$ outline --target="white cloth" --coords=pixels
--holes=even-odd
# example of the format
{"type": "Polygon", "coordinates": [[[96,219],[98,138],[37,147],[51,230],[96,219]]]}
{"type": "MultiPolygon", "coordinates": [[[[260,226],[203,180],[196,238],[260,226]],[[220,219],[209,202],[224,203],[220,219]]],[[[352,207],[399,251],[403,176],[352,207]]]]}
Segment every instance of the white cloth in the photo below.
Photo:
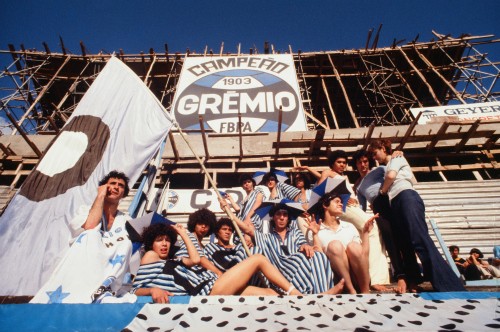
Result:
{"type": "Polygon", "coordinates": [[[30,302],[33,303],[91,303],[96,300],[91,297],[101,286],[109,287],[110,291],[109,297],[115,297],[111,299],[104,295],[104,300],[98,298],[97,302],[135,302],[136,296],[127,292],[131,286],[131,276],[129,272],[129,263],[132,251],[132,245],[125,227],[128,216],[119,211],[110,230],[105,232],[101,230],[101,224],[90,230],[83,230],[81,226],[88,215],[90,206],[84,206],[79,209],[79,213],[70,223],[79,234],[49,279],[30,302]],[[113,292],[117,296],[111,296],[113,292]]]}
{"type": "MultiPolygon", "coordinates": [[[[390,284],[390,280],[389,267],[385,253],[385,249],[382,244],[383,242],[377,224],[374,223],[373,228],[369,235],[370,252],[369,253],[369,271],[372,285],[390,284]]],[[[354,225],[360,234],[361,233],[365,223],[371,217],[358,206],[346,206],[346,212],[341,217],[341,219],[354,225]]]]}
{"type": "Polygon", "coordinates": [[[156,330],[160,325],[162,330],[177,331],[351,331],[441,331],[445,330],[476,331],[491,331],[498,330],[498,301],[495,297],[478,299],[451,298],[444,300],[427,300],[416,294],[393,294],[321,295],[285,296],[192,296],[188,304],[146,304],[124,330],[129,331],[141,331],[156,330]]]}
{"type": "Polygon", "coordinates": [[[323,224],[320,225],[320,230],[318,233],[318,237],[321,243],[323,251],[327,253],[328,244],[332,241],[337,240],[341,242],[345,249],[352,242],[361,243],[359,233],[353,225],[344,221],[340,221],[339,227],[335,230],[328,227],[323,224]]]}
{"type": "Polygon", "coordinates": [[[52,143],[37,166],[30,174],[12,200],[0,219],[0,265],[2,269],[0,276],[0,295],[34,295],[49,278],[57,265],[69,248],[70,233],[67,226],[81,205],[91,204],[96,196],[99,181],[112,170],[122,171],[130,178],[130,185],[134,184],[167,135],[172,124],[160,103],[136,74],[117,58],[112,56],[81,100],[61,132],[52,143]]]}

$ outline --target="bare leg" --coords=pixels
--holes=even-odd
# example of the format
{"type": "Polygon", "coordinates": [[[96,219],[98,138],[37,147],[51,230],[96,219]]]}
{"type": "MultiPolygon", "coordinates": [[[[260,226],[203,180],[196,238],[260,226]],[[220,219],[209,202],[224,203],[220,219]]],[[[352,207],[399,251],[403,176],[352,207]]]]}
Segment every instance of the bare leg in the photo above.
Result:
{"type": "Polygon", "coordinates": [[[405,279],[406,278],[399,278],[397,282],[397,284],[396,293],[401,294],[403,294],[407,292],[407,283],[405,279]]]}
{"type": "Polygon", "coordinates": [[[343,290],[345,286],[345,280],[342,278],[336,285],[325,292],[321,293],[322,294],[334,295],[337,294],[342,293],[343,290]]]}
{"type": "Polygon", "coordinates": [[[370,288],[369,286],[370,282],[370,278],[368,268],[368,258],[363,253],[362,248],[360,244],[355,242],[351,242],[347,247],[346,251],[349,261],[351,268],[354,274],[361,293],[370,293],[370,288]]]}
{"type": "Polygon", "coordinates": [[[353,285],[349,270],[349,263],[344,246],[340,241],[334,240],[329,243],[327,247],[326,254],[330,260],[331,266],[334,272],[340,276],[344,281],[344,286],[350,294],[356,294],[356,291],[353,285]]]}
{"type": "MultiPolygon", "coordinates": [[[[274,266],[263,255],[257,254],[251,256],[225,272],[222,276],[218,278],[213,287],[210,295],[231,295],[240,294],[247,288],[247,284],[254,273],[261,271],[270,282],[284,290],[290,290],[292,285],[281,273],[278,269],[274,266]]],[[[290,295],[302,295],[295,288],[291,290],[290,295]]]]}
{"type": "Polygon", "coordinates": [[[251,296],[257,296],[268,295],[272,296],[275,295],[279,295],[277,292],[270,288],[265,288],[253,286],[247,286],[240,295],[251,296]]]}
{"type": "Polygon", "coordinates": [[[371,289],[372,289],[378,292],[389,292],[394,290],[393,288],[385,286],[385,285],[380,284],[370,285],[371,289]]]}

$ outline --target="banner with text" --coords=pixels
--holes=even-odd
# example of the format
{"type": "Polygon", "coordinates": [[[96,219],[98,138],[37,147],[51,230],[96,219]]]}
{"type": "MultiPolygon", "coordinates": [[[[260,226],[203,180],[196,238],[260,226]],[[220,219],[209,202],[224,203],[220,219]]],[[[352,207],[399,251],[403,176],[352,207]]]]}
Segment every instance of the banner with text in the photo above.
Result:
{"type": "Polygon", "coordinates": [[[282,110],[281,131],[303,131],[307,130],[304,112],[292,55],[283,55],[224,56],[220,57],[190,57],[186,58],[182,69],[173,103],[173,113],[181,128],[187,130],[200,130],[200,124],[199,116],[202,116],[205,130],[212,130],[218,133],[238,133],[240,127],[242,133],[269,132],[278,132],[279,112],[280,106],[282,110]],[[241,123],[238,119],[241,114],[241,123]]]}
{"type": "Polygon", "coordinates": [[[422,115],[419,119],[418,124],[425,124],[431,122],[433,118],[440,117],[456,117],[458,121],[485,120],[500,120],[500,102],[490,102],[486,103],[464,104],[434,107],[414,108],[411,109],[412,114],[415,118],[422,111],[422,115]]]}
{"type": "MultiPolygon", "coordinates": [[[[222,212],[219,201],[214,189],[170,189],[163,197],[161,204],[162,210],[165,209],[169,213],[190,213],[202,208],[207,208],[216,213],[222,212]]],[[[227,195],[231,195],[235,202],[240,202],[246,195],[244,191],[241,187],[234,187],[236,188],[221,189],[219,190],[222,196],[227,195]]]]}

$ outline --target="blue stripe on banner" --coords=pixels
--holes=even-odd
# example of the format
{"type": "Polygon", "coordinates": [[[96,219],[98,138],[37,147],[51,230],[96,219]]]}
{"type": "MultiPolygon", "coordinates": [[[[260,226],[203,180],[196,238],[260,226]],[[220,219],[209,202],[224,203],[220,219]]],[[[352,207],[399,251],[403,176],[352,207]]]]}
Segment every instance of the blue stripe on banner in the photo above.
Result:
{"type": "MultiPolygon", "coordinates": [[[[189,304],[191,297],[192,296],[170,296],[169,298],[170,304],[189,304]]],[[[137,296],[137,303],[145,304],[146,303],[153,303],[152,297],[150,296],[137,296]]]]}
{"type": "Polygon", "coordinates": [[[500,298],[500,292],[470,292],[467,291],[463,292],[423,292],[418,294],[422,299],[429,300],[439,300],[460,299],[479,299],[496,298],[500,298]]]}
{"type": "Polygon", "coordinates": [[[95,305],[83,304],[8,304],[0,305],[0,330],[3,331],[114,331],[120,331],[132,321],[145,304],[141,303],[133,303],[131,304],[99,304],[95,305]]]}

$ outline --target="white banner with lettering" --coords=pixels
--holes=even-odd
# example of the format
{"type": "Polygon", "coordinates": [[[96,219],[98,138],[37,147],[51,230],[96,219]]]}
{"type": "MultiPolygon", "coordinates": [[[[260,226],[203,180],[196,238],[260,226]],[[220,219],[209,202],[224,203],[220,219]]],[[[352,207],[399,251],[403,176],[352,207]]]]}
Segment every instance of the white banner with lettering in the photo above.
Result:
{"type": "Polygon", "coordinates": [[[464,104],[433,107],[415,108],[409,109],[415,118],[422,111],[422,115],[419,119],[418,124],[425,124],[431,122],[434,117],[456,117],[458,121],[485,120],[500,120],[500,102],[490,102],[486,103],[464,104]]]}
{"type": "MultiPolygon", "coordinates": [[[[164,193],[161,204],[161,210],[165,209],[169,213],[190,213],[202,208],[207,208],[216,213],[222,212],[216,193],[213,189],[171,189],[164,193]]],[[[235,202],[239,202],[246,196],[244,191],[240,186],[235,188],[219,189],[223,197],[224,194],[231,195],[235,202]]]]}
{"type": "Polygon", "coordinates": [[[293,56],[288,54],[272,55],[196,57],[187,57],[184,62],[173,103],[173,113],[181,128],[187,130],[200,130],[200,115],[203,119],[204,130],[212,130],[218,133],[238,133],[240,127],[242,133],[267,132],[278,132],[279,109],[282,108],[281,131],[303,131],[307,130],[304,112],[294,63],[293,56]],[[241,114],[241,123],[238,119],[241,114]]]}

